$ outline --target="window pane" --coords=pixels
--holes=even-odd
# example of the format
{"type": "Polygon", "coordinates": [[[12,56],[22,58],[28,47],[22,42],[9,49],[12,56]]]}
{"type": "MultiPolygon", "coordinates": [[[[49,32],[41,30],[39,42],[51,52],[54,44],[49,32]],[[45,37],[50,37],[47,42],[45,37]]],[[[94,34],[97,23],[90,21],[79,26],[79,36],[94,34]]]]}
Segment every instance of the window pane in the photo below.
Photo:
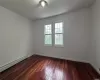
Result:
{"type": "Polygon", "coordinates": [[[55,34],[55,45],[63,45],[63,34],[55,34]]]}
{"type": "Polygon", "coordinates": [[[45,34],[52,34],[52,31],[51,24],[49,25],[45,25],[45,34]]]}
{"type": "Polygon", "coordinates": [[[62,22],[60,23],[55,23],[55,33],[63,33],[63,23],[62,22]]]}
{"type": "Polygon", "coordinates": [[[52,44],[52,36],[50,35],[45,35],[45,44],[52,44]]]}

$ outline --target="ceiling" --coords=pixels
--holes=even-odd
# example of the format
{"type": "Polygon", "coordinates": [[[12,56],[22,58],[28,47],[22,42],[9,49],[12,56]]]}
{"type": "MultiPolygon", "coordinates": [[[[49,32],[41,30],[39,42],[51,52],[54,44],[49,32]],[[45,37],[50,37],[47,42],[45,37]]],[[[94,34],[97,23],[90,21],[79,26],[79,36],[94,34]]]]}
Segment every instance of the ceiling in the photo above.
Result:
{"type": "Polygon", "coordinates": [[[44,18],[52,16],[57,15],[71,11],[73,11],[81,8],[88,7],[96,0],[45,0],[48,2],[48,6],[47,6],[44,8],[40,7],[38,4],[40,0],[0,0],[0,6],[2,6],[15,12],[18,13],[23,16],[27,17],[27,18],[35,20],[36,19],[44,18]]]}

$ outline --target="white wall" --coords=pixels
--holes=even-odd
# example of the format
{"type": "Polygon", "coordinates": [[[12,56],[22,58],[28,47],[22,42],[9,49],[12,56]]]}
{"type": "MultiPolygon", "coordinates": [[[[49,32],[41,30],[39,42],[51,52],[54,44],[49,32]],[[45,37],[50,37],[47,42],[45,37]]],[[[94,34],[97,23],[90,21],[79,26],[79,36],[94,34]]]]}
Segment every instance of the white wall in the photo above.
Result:
{"type": "Polygon", "coordinates": [[[30,48],[30,47],[31,42],[30,44],[31,39],[30,41],[31,35],[31,25],[32,27],[31,21],[13,12],[9,11],[9,10],[4,8],[0,6],[0,67],[4,66],[4,65],[20,58],[28,55],[30,48]]]}
{"type": "Polygon", "coordinates": [[[100,0],[96,0],[96,2],[92,7],[92,9],[93,13],[92,11],[93,15],[92,13],[93,17],[93,28],[92,32],[93,30],[92,34],[93,32],[92,36],[93,34],[92,39],[92,48],[91,51],[94,52],[90,54],[95,55],[91,57],[91,61],[94,61],[94,64],[96,64],[97,68],[100,68],[100,0]]]}
{"type": "Polygon", "coordinates": [[[90,13],[91,15],[91,10],[89,9],[81,9],[83,10],[78,10],[80,11],[73,12],[69,14],[65,14],[58,16],[45,19],[38,20],[33,23],[34,27],[35,26],[34,30],[35,28],[35,34],[34,32],[35,36],[34,35],[35,42],[35,52],[38,54],[48,56],[62,58],[74,60],[81,61],[86,61],[90,60],[88,58],[89,54],[90,38],[90,29],[91,17],[90,13]],[[53,47],[55,46],[50,47],[44,46],[44,25],[49,24],[53,22],[57,21],[55,22],[63,21],[64,23],[64,47],[53,47]]]}

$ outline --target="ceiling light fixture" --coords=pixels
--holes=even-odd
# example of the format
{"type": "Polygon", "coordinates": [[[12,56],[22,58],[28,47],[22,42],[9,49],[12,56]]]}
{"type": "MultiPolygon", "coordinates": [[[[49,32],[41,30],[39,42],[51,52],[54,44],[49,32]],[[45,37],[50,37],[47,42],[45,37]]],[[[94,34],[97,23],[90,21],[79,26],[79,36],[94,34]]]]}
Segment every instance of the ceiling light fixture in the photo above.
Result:
{"type": "Polygon", "coordinates": [[[48,4],[47,1],[43,0],[42,0],[38,3],[43,7],[44,7],[48,4]]]}

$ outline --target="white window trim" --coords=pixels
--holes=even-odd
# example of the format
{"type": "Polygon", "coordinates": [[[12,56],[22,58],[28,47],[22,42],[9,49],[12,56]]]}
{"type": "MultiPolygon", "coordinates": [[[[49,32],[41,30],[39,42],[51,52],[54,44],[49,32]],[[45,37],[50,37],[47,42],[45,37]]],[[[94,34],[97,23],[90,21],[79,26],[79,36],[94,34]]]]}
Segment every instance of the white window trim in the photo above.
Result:
{"type": "Polygon", "coordinates": [[[53,30],[54,35],[53,33],[54,38],[53,36],[54,40],[53,38],[54,42],[54,44],[52,44],[56,47],[64,47],[64,22],[62,21],[58,21],[59,22],[54,22],[53,25],[54,30],[53,28],[54,32],[53,30]],[[63,34],[63,45],[56,45],[55,42],[55,23],[61,23],[62,22],[63,24],[63,33],[56,33],[59,34],[63,34]]]}
{"type": "MultiPolygon", "coordinates": [[[[44,46],[53,46],[53,39],[52,39],[52,44],[45,44],[45,35],[50,35],[53,36],[53,31],[52,34],[45,34],[45,27],[46,25],[51,25],[51,31],[53,27],[52,24],[49,23],[49,24],[44,25],[44,46]]],[[[52,37],[52,38],[54,38],[52,37]]]]}
{"type": "MultiPolygon", "coordinates": [[[[51,24],[52,34],[51,33],[52,39],[52,44],[45,44],[45,36],[46,34],[44,33],[44,46],[48,46],[49,48],[49,46],[58,47],[62,47],[63,49],[64,45],[64,22],[62,21],[57,21],[59,22],[52,22],[51,24]],[[63,45],[55,45],[55,23],[61,23],[62,22],[63,24],[63,33],[56,33],[59,34],[63,34],[63,45]]],[[[45,25],[44,26],[44,30],[45,32],[45,25]]],[[[46,25],[50,25],[50,23],[48,24],[46,24],[46,25]]],[[[49,34],[47,34],[47,35],[51,35],[49,34]]]]}

